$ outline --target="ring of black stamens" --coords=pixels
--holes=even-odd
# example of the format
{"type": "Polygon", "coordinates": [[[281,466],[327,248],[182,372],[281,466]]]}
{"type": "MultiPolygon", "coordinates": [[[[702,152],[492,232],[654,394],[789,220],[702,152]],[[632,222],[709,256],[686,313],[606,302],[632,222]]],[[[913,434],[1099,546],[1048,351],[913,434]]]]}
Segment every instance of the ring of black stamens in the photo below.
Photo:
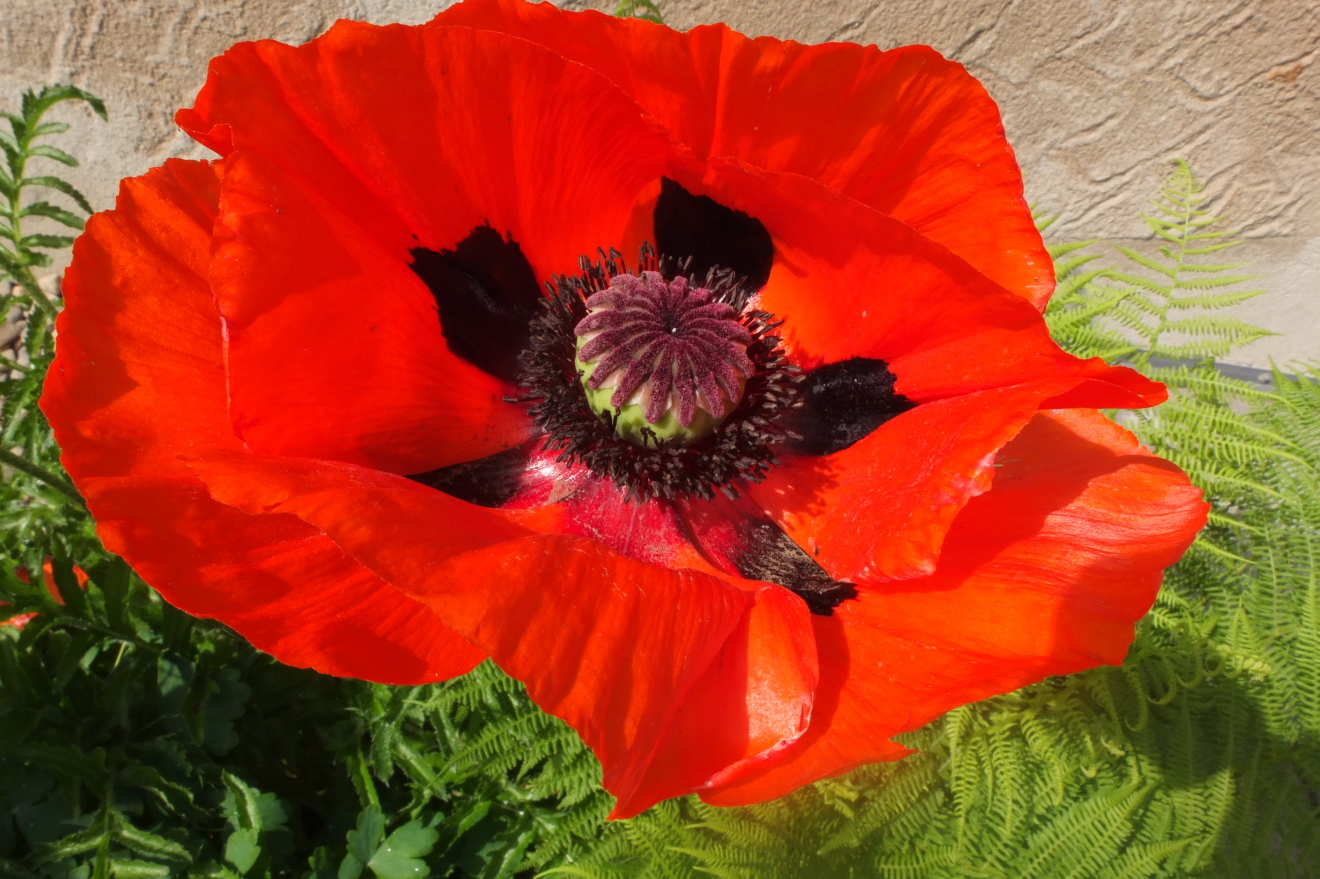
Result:
{"type": "MultiPolygon", "coordinates": [[[[752,293],[732,271],[711,268],[704,278],[690,277],[690,283],[710,290],[712,300],[729,303],[752,338],[746,352],[756,371],[748,378],[741,402],[709,436],[688,444],[659,441],[652,432],[650,442],[641,447],[616,434],[611,412],[597,417],[588,404],[575,360],[577,340],[574,329],[586,315],[586,298],[608,287],[613,277],[628,271],[619,252],[612,250],[598,261],[581,257],[581,275],[553,277],[542,313],[531,321],[529,347],[522,353],[519,383],[522,395],[512,402],[530,402],[529,415],[546,437],[545,448],[559,452],[559,461],[580,464],[624,489],[628,500],[683,497],[712,498],[717,490],[736,498],[738,481],[760,482],[777,460],[776,447],[797,435],[780,426],[781,417],[800,405],[797,387],[802,378],[800,370],[789,362],[774,331],[783,323],[767,312],[748,306],[752,293]]],[[[658,257],[649,245],[642,246],[639,271],[657,271],[667,280],[688,272],[691,262],[658,257]]]]}

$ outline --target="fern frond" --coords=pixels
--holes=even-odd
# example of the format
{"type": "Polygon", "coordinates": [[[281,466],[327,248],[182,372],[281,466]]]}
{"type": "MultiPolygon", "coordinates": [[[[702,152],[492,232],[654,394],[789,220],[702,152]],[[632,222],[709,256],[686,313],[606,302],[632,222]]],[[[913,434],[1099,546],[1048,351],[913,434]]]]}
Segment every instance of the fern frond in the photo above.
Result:
{"type": "Polygon", "coordinates": [[[1245,263],[1211,263],[1201,258],[1240,244],[1231,232],[1217,228],[1221,220],[1202,206],[1207,200],[1203,186],[1186,162],[1178,159],[1160,190],[1161,198],[1152,203],[1157,213],[1142,215],[1149,229],[1162,243],[1153,254],[1116,244],[1114,249],[1128,261],[1129,269],[1111,271],[1110,278],[1128,289],[1130,296],[1109,319],[1143,350],[1142,362],[1150,358],[1192,358],[1217,357],[1272,333],[1231,318],[1204,313],[1233,306],[1264,293],[1260,289],[1242,290],[1239,286],[1260,276],[1234,273],[1245,263]],[[1197,312],[1197,316],[1174,321],[1169,315],[1186,310],[1197,312]]]}

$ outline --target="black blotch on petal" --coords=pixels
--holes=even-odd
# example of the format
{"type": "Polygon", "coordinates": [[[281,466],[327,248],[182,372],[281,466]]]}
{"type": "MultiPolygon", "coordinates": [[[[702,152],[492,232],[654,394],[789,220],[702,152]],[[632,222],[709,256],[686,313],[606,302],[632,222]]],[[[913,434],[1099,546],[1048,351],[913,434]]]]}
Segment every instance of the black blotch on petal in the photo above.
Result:
{"type": "Polygon", "coordinates": [[[534,272],[516,241],[502,236],[489,225],[479,226],[453,248],[437,252],[422,247],[411,250],[413,272],[426,284],[435,299],[445,340],[454,354],[495,377],[513,383],[517,380],[519,355],[528,345],[530,321],[538,314],[541,295],[534,272]]]}
{"type": "Polygon", "coordinates": [[[854,584],[834,580],[813,559],[773,522],[762,520],[745,520],[739,530],[741,544],[734,551],[733,563],[745,578],[778,583],[801,597],[812,614],[830,616],[843,601],[857,598],[857,590],[854,584]]]}
{"type": "Polygon", "coordinates": [[[794,454],[823,455],[842,450],[861,440],[885,422],[915,406],[914,402],[894,391],[895,377],[884,360],[857,357],[825,365],[810,372],[799,386],[799,396],[802,406],[784,418],[782,425],[802,438],[785,443],[785,451],[794,454]]]}
{"type": "Polygon", "coordinates": [[[750,215],[724,206],[706,196],[695,196],[672,179],[662,178],[660,195],[657,201],[653,218],[657,252],[672,259],[692,258],[690,273],[702,279],[712,267],[727,269],[747,278],[747,288],[753,292],[764,286],[770,274],[774,253],[771,237],[763,224],[750,215]]]}
{"type": "Polygon", "coordinates": [[[523,445],[479,459],[407,477],[407,478],[479,506],[495,508],[503,505],[518,493],[521,475],[525,472],[529,454],[529,446],[523,445]]]}

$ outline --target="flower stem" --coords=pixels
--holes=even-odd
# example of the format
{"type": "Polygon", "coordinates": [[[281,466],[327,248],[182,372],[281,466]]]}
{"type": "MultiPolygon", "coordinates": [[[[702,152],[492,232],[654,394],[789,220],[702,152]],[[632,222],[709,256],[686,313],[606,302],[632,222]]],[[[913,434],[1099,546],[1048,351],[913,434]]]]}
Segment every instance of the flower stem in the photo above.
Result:
{"type": "Polygon", "coordinates": [[[48,470],[30,462],[24,458],[5,449],[0,449],[0,462],[23,472],[44,483],[69,498],[82,508],[86,508],[84,500],[71,483],[62,477],[48,470]]]}

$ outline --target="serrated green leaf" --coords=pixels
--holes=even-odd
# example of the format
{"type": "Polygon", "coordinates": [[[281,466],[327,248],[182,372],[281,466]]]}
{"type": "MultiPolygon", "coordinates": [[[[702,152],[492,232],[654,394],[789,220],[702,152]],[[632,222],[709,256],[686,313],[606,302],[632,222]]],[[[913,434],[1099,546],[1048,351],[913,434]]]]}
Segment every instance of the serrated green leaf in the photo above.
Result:
{"type": "Polygon", "coordinates": [[[365,865],[351,854],[349,854],[344,857],[336,874],[337,879],[358,879],[363,873],[365,869],[365,865]]]}
{"type": "Polygon", "coordinates": [[[1122,253],[1129,259],[1148,269],[1156,272],[1165,277],[1172,278],[1176,276],[1176,269],[1165,265],[1131,248],[1119,245],[1114,245],[1115,249],[1122,253]]]}
{"type": "Polygon", "coordinates": [[[446,828],[450,830],[453,838],[460,838],[488,814],[493,805],[490,800],[482,798],[469,803],[466,808],[456,812],[445,821],[446,828]]]}
{"type": "Polygon", "coordinates": [[[69,124],[61,122],[46,122],[38,125],[31,129],[30,136],[33,138],[61,133],[68,131],[70,127],[69,124]]]}
{"type": "Polygon", "coordinates": [[[173,871],[169,866],[154,862],[139,860],[111,860],[110,865],[111,875],[118,879],[163,879],[170,876],[173,871]]]}
{"type": "Polygon", "coordinates": [[[121,821],[113,832],[114,839],[122,845],[142,855],[178,863],[188,863],[192,861],[192,857],[188,851],[177,842],[135,827],[121,821]]]}
{"type": "Polygon", "coordinates": [[[28,205],[20,212],[19,216],[39,216],[48,218],[67,226],[81,231],[85,225],[83,219],[67,210],[46,202],[36,202],[28,205]]]}
{"type": "Polygon", "coordinates": [[[53,189],[71,197],[85,212],[92,213],[93,209],[89,202],[83,194],[71,184],[57,177],[47,175],[43,176],[25,177],[21,182],[22,187],[35,186],[53,189]]]}
{"type": "Polygon", "coordinates": [[[313,851],[307,862],[310,872],[304,876],[304,879],[337,879],[338,873],[333,864],[333,860],[327,847],[321,845],[313,851]]]}
{"type": "Polygon", "coordinates": [[[132,762],[120,769],[115,775],[116,784],[138,788],[158,799],[163,807],[170,811],[179,812],[193,804],[195,799],[193,791],[185,786],[166,779],[155,767],[136,762],[132,762]]]}
{"type": "Polygon", "coordinates": [[[43,234],[34,234],[23,237],[20,242],[20,247],[25,248],[61,249],[71,246],[74,240],[72,237],[43,234]]]}
{"type": "Polygon", "coordinates": [[[80,164],[75,157],[57,148],[45,144],[32,147],[28,150],[29,155],[36,157],[44,157],[61,163],[74,168],[80,164]]]}
{"type": "Polygon", "coordinates": [[[22,270],[25,264],[17,257],[13,253],[0,246],[0,269],[12,277],[16,277],[22,270]]]}
{"type": "Polygon", "coordinates": [[[34,859],[38,865],[66,859],[101,847],[111,834],[103,814],[92,826],[69,835],[38,850],[34,859]]]}
{"type": "Polygon", "coordinates": [[[89,92],[70,84],[62,84],[51,86],[46,86],[38,93],[27,92],[23,97],[22,105],[24,118],[29,125],[38,119],[52,106],[60,102],[73,100],[84,102],[103,120],[108,120],[106,109],[102,100],[89,92]]]}
{"type": "Polygon", "coordinates": [[[222,773],[222,780],[231,798],[227,803],[226,811],[231,823],[236,829],[251,830],[260,833],[264,828],[263,815],[258,803],[258,792],[241,779],[227,771],[222,773]]]}
{"type": "Polygon", "coordinates": [[[77,778],[94,791],[103,790],[108,777],[105,765],[106,752],[99,748],[87,753],[71,745],[60,745],[29,741],[16,751],[17,755],[32,765],[49,768],[65,776],[77,778]]]}
{"type": "Polygon", "coordinates": [[[223,755],[239,743],[233,722],[244,714],[246,703],[251,694],[251,688],[242,682],[238,669],[220,669],[211,678],[212,691],[203,704],[201,715],[202,728],[202,743],[212,754],[223,755]]]}

